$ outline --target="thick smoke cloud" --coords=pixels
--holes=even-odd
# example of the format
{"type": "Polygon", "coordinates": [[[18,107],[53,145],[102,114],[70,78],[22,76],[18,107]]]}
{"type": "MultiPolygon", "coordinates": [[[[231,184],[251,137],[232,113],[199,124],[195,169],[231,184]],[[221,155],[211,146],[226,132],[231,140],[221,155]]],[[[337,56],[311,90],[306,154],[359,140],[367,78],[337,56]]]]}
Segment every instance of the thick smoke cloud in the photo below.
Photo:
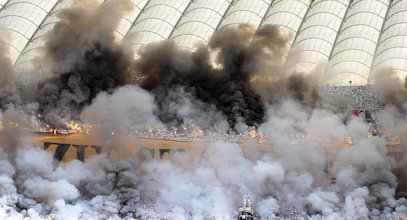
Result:
{"type": "MultiPolygon", "coordinates": [[[[230,127],[234,128],[241,122],[249,126],[258,126],[263,120],[265,108],[264,102],[276,102],[288,97],[292,97],[307,105],[316,105],[319,100],[318,88],[313,77],[306,77],[303,73],[288,74],[284,63],[288,50],[288,43],[291,37],[284,35],[279,26],[265,26],[257,31],[253,26],[245,24],[226,27],[215,33],[209,40],[208,47],[198,45],[194,53],[177,47],[173,41],[164,41],[148,45],[140,51],[136,69],[144,76],[141,86],[155,95],[160,110],[159,115],[162,121],[170,123],[184,119],[167,110],[170,103],[180,103],[172,94],[179,92],[188,94],[202,104],[207,103],[209,108],[216,108],[224,114],[230,127]],[[211,57],[216,54],[216,58],[212,62],[211,57]]],[[[177,96],[185,97],[185,94],[177,96]]]]}
{"type": "Polygon", "coordinates": [[[252,126],[256,127],[262,123],[265,110],[264,102],[273,103],[291,96],[307,105],[315,106],[319,99],[316,87],[312,80],[301,73],[287,74],[284,63],[288,50],[288,42],[292,36],[283,34],[278,26],[265,26],[258,30],[248,24],[232,25],[214,33],[207,46],[198,45],[194,52],[180,48],[171,40],[146,45],[138,54],[139,58],[135,61],[130,51],[121,47],[119,42],[115,42],[114,33],[123,15],[133,6],[130,1],[122,0],[108,2],[100,5],[92,1],[88,2],[78,1],[73,7],[62,10],[58,15],[60,19],[48,34],[42,56],[38,57],[34,62],[38,70],[50,72],[52,76],[38,84],[32,99],[36,102],[41,119],[46,124],[55,128],[64,128],[65,124],[72,120],[79,120],[82,109],[91,103],[92,99],[100,92],[112,93],[115,88],[134,82],[134,72],[142,76],[141,87],[152,93],[158,108],[156,112],[159,119],[171,129],[178,130],[196,125],[205,129],[225,130],[229,127],[239,131],[241,127],[252,126]],[[196,122],[191,122],[190,117],[201,118],[196,122]],[[173,110],[181,107],[184,111],[173,110]],[[187,106],[200,106],[193,109],[187,106]],[[204,119],[210,114],[209,120],[204,119]],[[215,61],[211,58],[216,55],[215,61]]]}
{"type": "MultiPolygon", "coordinates": [[[[189,93],[200,101],[214,106],[224,114],[231,128],[241,121],[250,126],[257,126],[262,122],[264,115],[264,103],[260,96],[252,85],[252,81],[258,72],[265,71],[266,64],[271,62],[275,63],[283,59],[289,38],[283,37],[277,26],[266,26],[258,31],[252,26],[247,24],[242,24],[234,26],[227,27],[213,34],[209,41],[208,47],[199,46],[194,53],[179,48],[171,41],[165,41],[148,45],[139,53],[140,57],[137,63],[138,70],[145,78],[142,83],[142,87],[157,95],[157,101],[164,114],[160,117],[163,121],[169,121],[168,116],[173,118],[175,114],[168,114],[162,104],[169,103],[167,93],[181,88],[184,92],[189,93]],[[216,52],[215,67],[214,67],[210,56],[216,52]]],[[[268,73],[272,75],[275,70],[269,68],[268,73]]]]}
{"type": "Polygon", "coordinates": [[[53,76],[38,85],[38,89],[35,100],[39,103],[39,111],[43,116],[43,120],[48,124],[54,127],[62,127],[67,120],[77,119],[83,107],[89,103],[101,91],[110,91],[119,86],[127,83],[132,56],[120,47],[114,38],[114,32],[124,14],[130,11],[132,5],[131,1],[121,0],[119,1],[110,1],[100,6],[95,1],[77,1],[73,7],[62,10],[58,15],[59,19],[52,30],[47,36],[43,57],[37,59],[36,63],[43,69],[51,71],[53,76]]]}
{"type": "MultiPolygon", "coordinates": [[[[95,132],[103,145],[130,157],[122,159],[112,158],[104,154],[95,156],[83,162],[76,160],[58,163],[51,154],[29,143],[30,138],[26,131],[31,131],[33,118],[11,108],[20,105],[18,90],[9,90],[8,85],[15,89],[11,63],[8,58],[6,44],[0,44],[0,97],[2,112],[0,116],[0,218],[32,219],[234,219],[236,209],[244,203],[250,203],[262,219],[287,219],[294,213],[307,219],[388,219],[407,216],[407,200],[400,193],[406,191],[407,174],[405,170],[407,156],[390,157],[387,152],[385,137],[368,138],[368,128],[362,120],[322,106],[318,91],[318,68],[312,76],[298,72],[290,73],[291,65],[286,63],[287,45],[292,36],[283,34],[278,26],[266,26],[259,30],[245,24],[227,27],[217,32],[210,38],[208,47],[198,45],[195,52],[180,49],[173,41],[164,41],[147,45],[139,52],[137,60],[114,39],[114,32],[121,18],[132,6],[130,1],[107,1],[100,6],[92,1],[78,1],[72,8],[64,9],[59,15],[60,20],[48,35],[43,56],[36,60],[37,68],[51,73],[51,77],[40,83],[33,95],[44,122],[54,127],[63,127],[64,123],[73,119],[92,124],[95,132]],[[152,137],[165,138],[168,130],[189,135],[214,133],[219,135],[209,141],[205,154],[197,164],[191,164],[194,158],[187,156],[176,157],[176,161],[140,160],[126,152],[121,152],[120,139],[127,134],[142,136],[152,130],[164,130],[152,137]],[[243,131],[253,125],[271,146],[268,152],[252,147],[249,155],[235,144],[216,140],[235,140],[223,132],[231,129],[243,131]],[[140,85],[129,85],[134,71],[144,77],[140,85]]],[[[387,137],[406,134],[406,113],[405,86],[387,75],[388,80],[379,80],[378,90],[387,105],[378,121],[384,128],[387,137]]],[[[36,105],[27,100],[24,110],[35,109],[36,105]]],[[[188,142],[191,148],[196,147],[194,142],[188,142]]]]}
{"type": "Polygon", "coordinates": [[[1,70],[0,79],[0,87],[4,87],[4,86],[13,82],[14,80],[14,70],[13,70],[11,61],[9,57],[9,53],[10,53],[7,41],[10,37],[6,34],[8,33],[1,32],[0,35],[1,39],[0,44],[0,66],[1,70]]]}
{"type": "MultiPolygon", "coordinates": [[[[399,143],[403,147],[407,146],[407,140],[405,137],[407,133],[407,78],[401,79],[397,74],[396,70],[391,68],[386,69],[382,69],[374,73],[373,78],[374,88],[378,95],[383,107],[380,111],[377,118],[377,123],[379,126],[383,135],[389,139],[388,141],[394,143],[399,143]]],[[[399,183],[398,190],[404,192],[407,190],[407,173],[404,168],[407,163],[407,156],[401,155],[391,161],[391,163],[395,174],[397,175],[399,183]]]]}
{"type": "Polygon", "coordinates": [[[108,135],[112,132],[120,134],[131,134],[135,135],[139,132],[144,132],[150,129],[163,129],[166,127],[158,119],[154,113],[156,112],[156,108],[153,96],[146,91],[137,86],[131,86],[129,85],[118,88],[111,96],[105,92],[100,93],[93,101],[91,105],[84,109],[81,115],[81,122],[92,124],[94,126],[93,133],[98,133],[98,128],[100,127],[104,128],[100,131],[107,131],[107,133],[97,135],[102,136],[108,135]]]}
{"type": "Polygon", "coordinates": [[[139,198],[137,183],[138,174],[136,170],[137,164],[133,159],[113,162],[104,155],[93,157],[85,163],[75,160],[62,164],[58,166],[51,153],[43,150],[29,143],[30,135],[25,129],[29,128],[24,125],[25,116],[12,110],[8,110],[0,115],[0,123],[3,127],[0,131],[0,219],[7,219],[105,219],[109,218],[118,219],[125,216],[130,217],[137,217],[135,205],[139,198]]]}
{"type": "Polygon", "coordinates": [[[9,108],[18,106],[22,104],[21,98],[20,97],[19,92],[15,83],[15,75],[10,56],[9,46],[7,42],[10,36],[5,32],[0,32],[0,110],[5,110],[9,108]]]}
{"type": "Polygon", "coordinates": [[[403,80],[399,78],[395,69],[390,68],[386,69],[383,69],[375,73],[373,79],[374,84],[374,88],[378,94],[380,99],[383,104],[387,105],[391,105],[396,107],[402,109],[407,101],[407,78],[403,80]]]}
{"type": "Polygon", "coordinates": [[[255,92],[261,95],[262,100],[269,103],[276,103],[289,98],[297,100],[306,106],[315,107],[324,104],[319,93],[320,80],[324,71],[321,67],[322,65],[318,65],[311,70],[306,72],[301,72],[296,66],[301,57],[296,55],[300,53],[295,48],[292,48],[293,51],[289,53],[288,43],[293,37],[292,32],[286,30],[282,27],[275,27],[271,29],[260,29],[258,33],[252,42],[255,46],[253,52],[257,57],[257,63],[259,63],[257,70],[252,76],[251,85],[255,92]],[[270,35],[275,37],[270,39],[270,35]]]}
{"type": "MultiPolygon", "coordinates": [[[[15,150],[15,156],[7,157],[10,148],[2,148],[1,188],[0,215],[5,218],[34,218],[73,219],[107,218],[116,219],[128,218],[143,219],[209,219],[213,218],[234,219],[236,209],[246,201],[252,205],[261,219],[289,219],[291,214],[295,212],[302,217],[312,219],[389,219],[396,216],[403,217],[407,216],[407,200],[395,198],[398,178],[392,173],[386,152],[385,140],[381,138],[367,138],[368,129],[359,118],[352,118],[347,124],[343,124],[341,116],[322,109],[303,111],[302,105],[296,101],[289,101],[283,104],[270,107],[266,115],[266,123],[261,126],[262,131],[271,138],[273,146],[268,153],[260,153],[260,149],[252,148],[250,152],[251,160],[235,143],[213,142],[206,151],[206,156],[197,163],[191,164],[192,159],[187,156],[177,158],[177,164],[168,160],[160,161],[154,160],[140,161],[131,156],[126,159],[112,161],[104,155],[99,155],[82,162],[75,160],[57,165],[54,161],[50,153],[23,143],[20,135],[14,135],[16,141],[11,144],[15,150]],[[339,143],[345,136],[351,136],[356,143],[352,146],[341,148],[317,142],[329,138],[334,143],[339,143]],[[295,138],[300,129],[303,137],[295,138]]],[[[147,94],[139,88],[126,87],[110,95],[100,95],[95,102],[119,99],[115,95],[124,93],[134,94],[147,94]]],[[[14,121],[13,114],[4,114],[1,122],[14,121]]],[[[1,136],[1,143],[5,143],[6,136],[1,136]]]]}

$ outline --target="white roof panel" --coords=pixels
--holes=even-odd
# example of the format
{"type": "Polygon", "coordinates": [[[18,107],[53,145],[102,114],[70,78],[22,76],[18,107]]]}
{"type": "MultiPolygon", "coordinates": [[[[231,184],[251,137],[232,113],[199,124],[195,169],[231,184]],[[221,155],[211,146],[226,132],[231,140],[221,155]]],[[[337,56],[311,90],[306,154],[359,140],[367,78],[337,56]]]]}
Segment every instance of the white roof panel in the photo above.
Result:
{"type": "Polygon", "coordinates": [[[183,14],[190,2],[189,0],[180,0],[171,2],[171,4],[168,4],[168,1],[162,0],[150,0],[145,8],[143,13],[138,17],[133,26],[128,33],[125,38],[131,38],[131,45],[135,46],[136,50],[139,46],[155,41],[168,39],[172,31],[183,14]]]}
{"type": "Polygon", "coordinates": [[[48,10],[50,10],[50,5],[57,0],[49,0],[41,1],[37,0],[29,1],[14,0],[10,0],[0,12],[0,28],[6,30],[11,33],[11,37],[8,42],[12,48],[11,58],[13,63],[17,60],[21,53],[29,42],[31,38],[38,28],[41,23],[48,14],[48,10]]]}
{"type": "MultiPolygon", "coordinates": [[[[295,34],[297,34],[298,31],[306,13],[308,10],[310,4],[310,0],[280,0],[278,1],[273,1],[271,6],[269,10],[264,18],[262,25],[270,24],[275,25],[279,25],[285,27],[295,34]]],[[[293,38],[288,44],[292,44],[292,43],[293,38]]]]}
{"type": "Polygon", "coordinates": [[[367,83],[370,72],[370,68],[373,58],[383,23],[389,5],[387,0],[376,0],[374,1],[355,1],[351,4],[348,12],[341,27],[340,33],[336,39],[334,48],[330,56],[330,60],[328,64],[324,79],[328,84],[331,80],[337,83],[346,85],[351,79],[354,85],[362,85],[367,83]],[[354,73],[354,78],[346,78],[346,80],[342,82],[338,82],[338,77],[334,77],[339,74],[347,74],[350,73],[354,73]]]}
{"type": "Polygon", "coordinates": [[[314,64],[316,66],[327,61],[332,49],[338,32],[344,16],[348,8],[349,1],[345,0],[318,0],[313,1],[297,34],[293,44],[292,52],[290,52],[290,56],[294,56],[299,57],[300,60],[298,65],[297,71],[308,71],[309,69],[304,69],[302,63],[314,64]]]}
{"type": "Polygon", "coordinates": [[[31,35],[30,40],[23,48],[20,55],[16,61],[14,65],[18,68],[27,68],[31,67],[31,62],[38,54],[37,49],[43,46],[45,38],[46,33],[53,28],[54,24],[58,21],[57,14],[61,9],[68,7],[73,3],[73,0],[63,0],[65,1],[51,0],[53,1],[48,1],[47,6],[47,13],[38,24],[33,34],[31,35]]]}
{"type": "Polygon", "coordinates": [[[375,58],[372,65],[372,72],[380,70],[382,68],[391,67],[395,69],[399,74],[399,75],[403,80],[407,74],[407,57],[403,55],[407,53],[407,1],[397,0],[399,1],[394,0],[390,8],[384,24],[383,28],[376,51],[375,58]]]}
{"type": "Polygon", "coordinates": [[[5,4],[6,4],[8,0],[0,0],[0,9],[2,9],[5,4]]]}
{"type": "MultiPolygon", "coordinates": [[[[117,29],[117,32],[120,36],[120,38],[123,38],[128,32],[133,25],[138,16],[140,15],[146,6],[148,2],[148,0],[132,0],[133,4],[133,7],[130,13],[126,14],[119,25],[117,29]]],[[[107,2],[110,1],[115,1],[113,0],[107,0],[107,2]]]]}
{"type": "MultiPolygon", "coordinates": [[[[229,25],[244,23],[250,23],[258,27],[269,24],[279,25],[285,27],[296,35],[291,42],[293,46],[289,56],[299,57],[298,69],[304,66],[314,67],[327,62],[325,79],[328,84],[347,84],[351,80],[354,84],[364,84],[369,81],[370,73],[383,67],[392,67],[398,70],[402,77],[406,76],[407,71],[407,57],[401,55],[407,53],[407,1],[401,0],[394,0],[389,8],[389,0],[231,0],[131,0],[134,6],[129,14],[124,16],[116,31],[119,40],[125,37],[130,46],[137,48],[150,42],[168,39],[172,39],[180,46],[193,49],[194,45],[199,41],[206,43],[214,31],[229,25]]],[[[59,11],[72,5],[74,0],[0,0],[0,28],[9,32],[11,36],[8,42],[15,67],[24,67],[29,65],[30,61],[38,55],[38,49],[43,46],[46,33],[53,28],[58,19],[56,15],[59,11]]],[[[109,2],[115,0],[96,0],[100,2],[109,2]]]]}
{"type": "Polygon", "coordinates": [[[169,39],[173,39],[178,45],[188,48],[193,48],[194,44],[200,41],[207,42],[209,38],[217,27],[218,26],[230,3],[225,0],[196,0],[191,4],[185,12],[184,15],[178,23],[171,35],[169,39]]]}
{"type": "Polygon", "coordinates": [[[226,13],[218,28],[219,29],[229,25],[244,23],[249,23],[254,25],[257,27],[260,25],[271,3],[271,0],[241,0],[237,1],[235,0],[230,7],[226,13]]]}

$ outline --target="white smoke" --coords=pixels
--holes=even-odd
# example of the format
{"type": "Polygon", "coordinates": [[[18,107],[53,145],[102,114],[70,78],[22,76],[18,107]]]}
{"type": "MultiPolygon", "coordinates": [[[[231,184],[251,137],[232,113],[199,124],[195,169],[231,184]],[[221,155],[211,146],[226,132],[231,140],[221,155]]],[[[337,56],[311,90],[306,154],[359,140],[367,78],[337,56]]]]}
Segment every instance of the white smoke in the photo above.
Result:
{"type": "MultiPolygon", "coordinates": [[[[187,132],[192,130],[195,128],[199,128],[205,130],[205,132],[212,132],[221,133],[227,131],[229,126],[223,114],[218,111],[215,106],[209,106],[201,101],[196,99],[192,95],[188,93],[182,88],[176,88],[176,89],[168,91],[165,98],[162,101],[162,105],[165,106],[165,113],[171,115],[173,119],[181,120],[181,123],[185,130],[179,132],[187,132]]],[[[176,129],[177,122],[173,121],[169,121],[165,124],[171,125],[176,129]]],[[[169,118],[171,117],[165,116],[169,118]]]]}
{"type": "Polygon", "coordinates": [[[82,122],[96,125],[93,130],[96,132],[104,131],[117,132],[124,134],[135,132],[142,132],[151,129],[165,128],[164,124],[160,122],[154,113],[156,109],[153,96],[146,91],[137,86],[129,86],[131,85],[118,88],[112,95],[104,92],[100,93],[93,101],[91,105],[84,109],[81,115],[82,122]]]}
{"type": "MultiPolygon", "coordinates": [[[[260,149],[252,148],[254,159],[248,157],[237,144],[221,142],[212,143],[198,164],[180,167],[168,160],[164,161],[150,160],[142,162],[131,156],[127,159],[113,161],[104,155],[97,155],[83,162],[75,160],[65,163],[57,164],[49,153],[22,141],[24,137],[16,133],[14,142],[15,157],[9,157],[9,147],[3,147],[1,153],[0,186],[0,217],[4,219],[36,219],[120,219],[124,218],[145,219],[234,219],[237,208],[245,202],[251,204],[262,219],[287,219],[294,211],[305,218],[316,219],[388,219],[394,217],[405,217],[407,213],[407,199],[396,199],[397,179],[392,172],[386,149],[386,141],[379,137],[367,138],[368,129],[359,118],[352,118],[346,123],[342,123],[345,116],[320,109],[304,109],[301,104],[289,100],[278,105],[270,106],[267,116],[267,121],[261,127],[262,132],[269,136],[273,144],[268,153],[261,155],[260,149]],[[329,140],[333,143],[343,144],[342,137],[350,136],[355,143],[346,147],[329,146],[319,140],[329,140]]],[[[138,87],[124,87],[111,95],[101,94],[84,113],[92,110],[100,115],[87,115],[107,123],[107,130],[112,128],[108,118],[114,109],[104,109],[100,106],[115,106],[120,113],[114,119],[120,122],[116,125],[154,124],[158,121],[147,111],[154,109],[153,100],[138,87]],[[135,94],[144,97],[151,104],[128,109],[125,103],[131,102],[135,94]],[[124,122],[123,118],[130,118],[136,121],[124,122]]],[[[191,158],[185,157],[178,157],[177,164],[188,164],[191,158]]],[[[9,118],[2,115],[2,122],[9,118]]]]}
{"type": "MultiPolygon", "coordinates": [[[[21,115],[13,106],[18,103],[15,91],[7,89],[9,81],[13,82],[10,63],[6,57],[0,57],[0,65],[5,67],[0,76],[8,84],[1,83],[0,94],[4,103],[0,103],[6,111],[0,114],[0,219],[205,219],[234,219],[238,207],[244,204],[252,205],[261,219],[289,219],[293,213],[307,219],[386,219],[407,217],[407,199],[395,194],[407,190],[406,155],[398,159],[388,156],[385,138],[377,137],[368,138],[369,131],[365,122],[358,118],[316,107],[314,87],[303,81],[304,76],[293,76],[292,93],[304,98],[301,103],[288,97],[286,88],[272,94],[259,87],[264,99],[274,101],[266,108],[267,114],[257,130],[271,142],[265,151],[251,145],[249,154],[235,143],[225,143],[222,138],[209,139],[209,146],[198,163],[190,164],[195,158],[188,156],[177,157],[177,162],[152,160],[140,161],[133,154],[122,160],[115,160],[104,154],[94,156],[83,162],[76,160],[58,163],[51,154],[30,143],[30,137],[27,133],[36,122],[32,116],[21,115]]],[[[93,124],[92,135],[100,138],[105,147],[111,147],[120,152],[120,136],[131,134],[137,136],[153,130],[171,130],[173,125],[181,124],[187,131],[201,129],[206,133],[226,134],[229,125],[223,112],[195,98],[192,94],[179,87],[172,90],[165,90],[163,100],[159,100],[171,120],[180,120],[181,122],[167,121],[163,122],[157,113],[159,108],[153,95],[135,85],[127,85],[108,92],[100,92],[80,114],[81,122],[93,124]],[[111,132],[119,135],[112,137],[111,132]]],[[[395,107],[386,107],[378,121],[387,136],[401,136],[407,134],[406,104],[395,107]]],[[[179,67],[192,68],[190,60],[170,58],[179,67]]],[[[238,119],[235,129],[243,133],[249,130],[243,119],[238,119]]],[[[72,59],[56,63],[56,69],[72,68],[72,59]]],[[[101,22],[85,13],[83,18],[92,24],[101,22]]],[[[118,19],[107,23],[108,30],[113,31],[118,19]]],[[[33,113],[38,105],[30,104],[24,106],[33,113]]],[[[78,48],[76,37],[67,39],[78,48]]],[[[130,1],[123,1],[116,7],[129,5],[130,1]]],[[[279,50],[284,51],[285,39],[277,38],[283,41],[279,50]]],[[[222,42],[228,43],[229,38],[219,37],[222,42]]],[[[404,100],[404,96],[399,95],[396,103],[404,100]]],[[[152,59],[152,66],[156,66],[157,59],[152,59]]],[[[255,47],[252,52],[254,56],[258,56],[255,47]]],[[[62,34],[60,40],[67,40],[66,36],[62,34]]],[[[80,29],[87,33],[86,25],[80,29]]],[[[189,142],[191,148],[196,147],[193,142],[189,142]]],[[[1,51],[8,51],[0,44],[1,51]]],[[[225,52],[226,57],[232,55],[225,52]]]]}

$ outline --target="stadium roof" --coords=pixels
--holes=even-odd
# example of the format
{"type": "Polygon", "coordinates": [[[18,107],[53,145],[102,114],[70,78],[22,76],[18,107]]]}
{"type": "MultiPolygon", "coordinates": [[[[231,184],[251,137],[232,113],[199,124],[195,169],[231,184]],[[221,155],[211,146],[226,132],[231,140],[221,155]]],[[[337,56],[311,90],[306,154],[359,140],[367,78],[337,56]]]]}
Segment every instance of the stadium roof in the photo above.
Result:
{"type": "MultiPolygon", "coordinates": [[[[297,51],[296,56],[300,55],[298,66],[307,66],[326,65],[324,79],[327,84],[348,85],[351,80],[354,85],[368,83],[371,79],[371,73],[384,67],[392,67],[398,71],[401,77],[406,76],[407,66],[407,1],[403,0],[272,0],[133,0],[135,8],[123,19],[117,30],[118,35],[125,38],[132,37],[131,44],[135,47],[159,40],[171,39],[184,48],[192,48],[197,41],[207,42],[213,32],[229,25],[241,23],[250,23],[258,27],[268,24],[282,25],[296,34],[291,43],[292,47],[291,51],[297,51]]],[[[0,0],[0,28],[8,30],[11,34],[9,44],[12,49],[11,57],[16,68],[25,68],[30,65],[30,61],[36,56],[37,50],[44,42],[44,37],[57,21],[56,13],[72,4],[73,0],[0,0]]]]}

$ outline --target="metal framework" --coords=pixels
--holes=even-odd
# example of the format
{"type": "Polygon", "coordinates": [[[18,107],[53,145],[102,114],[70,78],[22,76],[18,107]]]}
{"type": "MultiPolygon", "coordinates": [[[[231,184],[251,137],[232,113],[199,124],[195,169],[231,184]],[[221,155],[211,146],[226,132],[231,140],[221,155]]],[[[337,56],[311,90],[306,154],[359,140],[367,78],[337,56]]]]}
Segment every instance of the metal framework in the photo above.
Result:
{"type": "Polygon", "coordinates": [[[35,58],[36,54],[35,55],[36,50],[42,46],[38,41],[43,40],[48,30],[50,30],[57,21],[56,16],[57,10],[59,11],[63,9],[63,7],[58,8],[58,6],[61,6],[63,4],[64,0],[56,0],[52,6],[49,11],[45,10],[46,14],[38,25],[37,29],[35,30],[25,45],[15,63],[16,66],[23,66],[26,64],[28,64],[35,58]],[[54,21],[49,21],[52,20],[54,21]]]}
{"type": "Polygon", "coordinates": [[[182,17],[184,13],[187,9],[189,5],[193,3],[189,0],[184,0],[174,1],[173,4],[168,4],[168,2],[163,0],[149,0],[146,5],[143,9],[144,12],[139,15],[134,22],[132,26],[124,38],[130,37],[135,40],[131,41],[129,46],[132,46],[136,49],[140,47],[140,45],[146,44],[155,41],[168,39],[179,21],[182,17]]]}
{"type": "MultiPolygon", "coordinates": [[[[398,71],[403,78],[407,73],[407,57],[401,54],[407,54],[407,1],[401,0],[220,0],[132,0],[134,5],[133,10],[129,14],[125,15],[116,30],[118,39],[125,38],[127,43],[137,51],[140,47],[154,41],[169,39],[174,40],[178,45],[192,50],[197,42],[207,43],[210,37],[215,31],[227,26],[243,23],[250,23],[256,28],[269,24],[278,25],[286,28],[294,37],[289,43],[292,47],[289,56],[300,57],[298,66],[304,65],[319,65],[327,62],[324,80],[329,84],[343,84],[351,80],[357,84],[365,84],[371,81],[371,73],[385,67],[391,67],[398,71]]],[[[57,13],[73,4],[74,0],[0,0],[0,29],[9,32],[11,37],[6,43],[10,46],[12,62],[16,68],[30,67],[30,63],[38,54],[38,49],[43,46],[47,32],[51,30],[58,21],[57,13]]],[[[105,4],[112,0],[98,0],[101,4],[105,4]]]]}
{"type": "Polygon", "coordinates": [[[340,84],[346,84],[350,81],[352,81],[354,85],[367,83],[370,73],[370,68],[374,55],[386,14],[389,7],[387,0],[360,0],[358,1],[353,1],[343,21],[338,35],[337,35],[333,50],[332,50],[325,74],[324,79],[326,81],[336,81],[340,84]],[[351,74],[354,77],[342,77],[338,75],[347,75],[351,74]],[[339,79],[347,79],[344,81],[339,79]]]}
{"type": "MultiPolygon", "coordinates": [[[[402,55],[407,53],[407,3],[406,1],[398,0],[400,1],[391,1],[385,21],[383,25],[380,37],[375,52],[374,60],[372,62],[371,69],[371,73],[379,71],[383,68],[387,68],[390,67],[394,69],[398,72],[400,77],[403,78],[407,75],[407,58],[402,55]]],[[[370,74],[369,78],[369,82],[373,80],[372,74],[370,74]]]]}
{"type": "Polygon", "coordinates": [[[326,62],[329,58],[329,56],[333,48],[345,15],[348,10],[350,1],[330,0],[329,1],[323,0],[313,1],[310,6],[306,14],[298,32],[293,42],[293,45],[289,57],[294,56],[298,56],[300,53],[300,58],[295,71],[308,71],[311,69],[304,69],[304,63],[313,63],[313,66],[320,65],[321,62],[326,62]],[[311,56],[307,56],[304,54],[311,52],[311,56]]]}

